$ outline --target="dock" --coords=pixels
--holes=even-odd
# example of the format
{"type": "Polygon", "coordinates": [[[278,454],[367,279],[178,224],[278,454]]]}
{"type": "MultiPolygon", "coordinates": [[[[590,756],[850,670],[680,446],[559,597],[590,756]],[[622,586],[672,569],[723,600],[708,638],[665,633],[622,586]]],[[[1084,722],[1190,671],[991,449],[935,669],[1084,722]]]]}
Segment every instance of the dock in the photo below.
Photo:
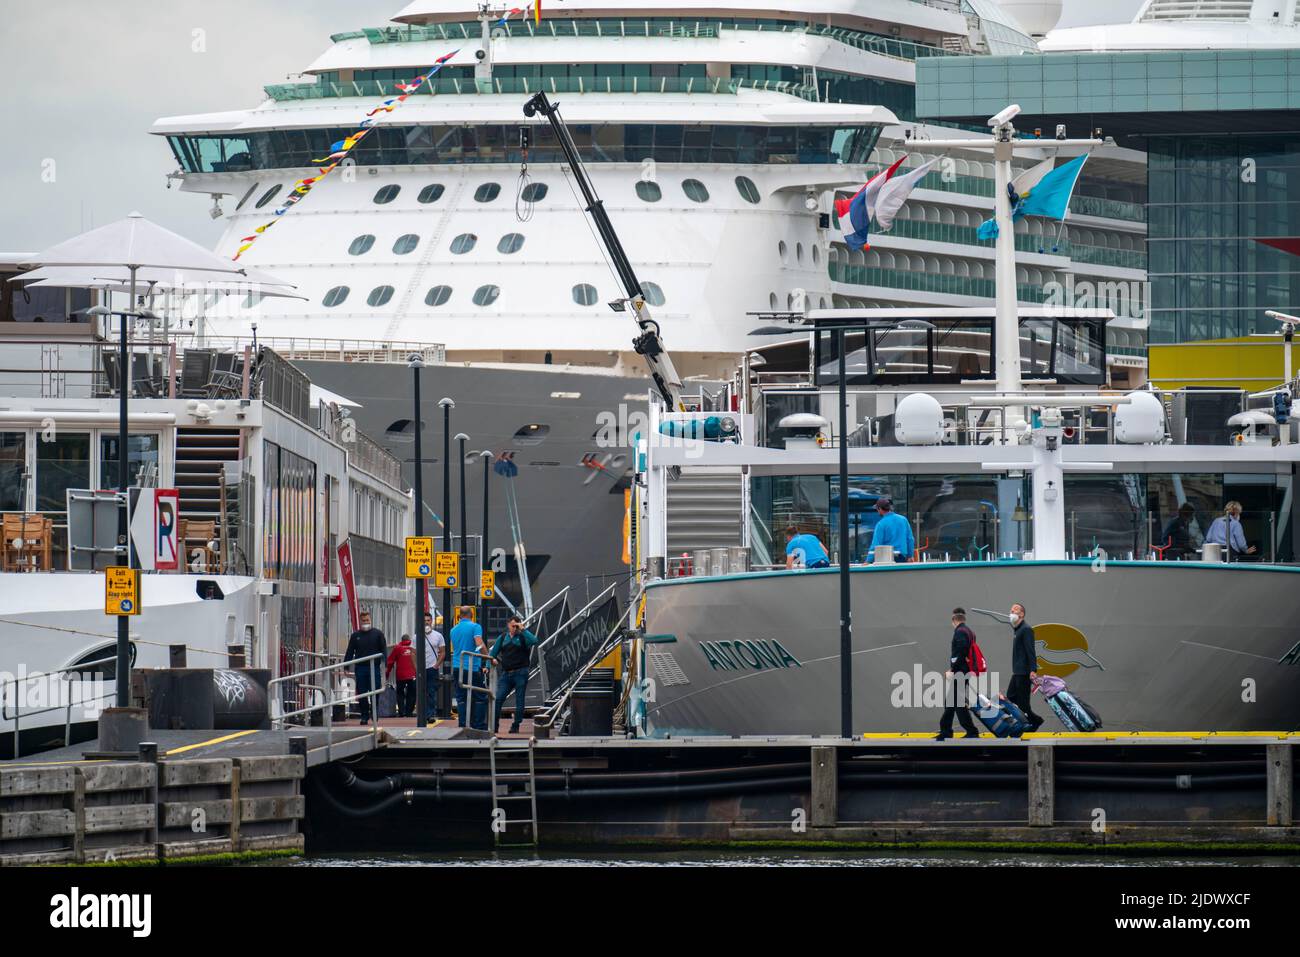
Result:
{"type": "Polygon", "coordinates": [[[226,732],[156,731],[134,760],[101,756],[93,742],[0,764],[0,865],[178,860],[314,850],[435,850],[449,848],[788,846],[859,848],[949,847],[1059,851],[1300,852],[1300,829],[1294,821],[1298,733],[1162,733],[1034,734],[1025,738],[935,741],[929,734],[869,734],[856,739],[767,737],[493,739],[443,720],[423,729],[401,725],[226,732]]]}

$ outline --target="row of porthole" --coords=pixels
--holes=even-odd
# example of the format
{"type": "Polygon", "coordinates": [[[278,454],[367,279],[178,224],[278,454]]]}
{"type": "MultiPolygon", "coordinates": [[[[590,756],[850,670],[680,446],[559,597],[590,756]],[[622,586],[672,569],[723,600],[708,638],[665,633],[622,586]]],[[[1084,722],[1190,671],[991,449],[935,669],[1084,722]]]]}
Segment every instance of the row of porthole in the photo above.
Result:
{"type": "MultiPolygon", "coordinates": [[[[523,246],[525,237],[518,233],[507,233],[499,240],[497,248],[500,253],[509,255],[518,252],[523,246]]],[[[392,248],[393,253],[397,255],[408,255],[418,247],[421,238],[415,234],[405,234],[397,239],[392,248]]],[[[362,256],[373,248],[376,238],[373,234],[364,234],[355,238],[350,245],[348,251],[351,256],[362,256]]],[[[458,255],[466,253],[473,249],[478,239],[477,235],[467,233],[458,236],[451,242],[450,251],[458,255]]]]}
{"type": "MultiPolygon", "coordinates": [[[[697,203],[707,202],[710,197],[707,187],[698,179],[685,179],[681,185],[687,197],[697,203]]],[[[662,197],[662,190],[658,183],[643,179],[636,184],[637,195],[645,202],[658,202],[662,197]]],[[[752,180],[742,175],[734,179],[740,195],[750,204],[758,204],[761,198],[757,188],[752,180]]],[[[474,201],[481,203],[493,202],[499,195],[502,187],[497,182],[483,183],[474,192],[474,201]]],[[[385,205],[394,201],[403,189],[400,184],[389,184],[380,188],[372,199],[375,205],[385,205]]],[[[522,192],[521,197],[525,202],[534,203],[541,201],[547,195],[549,188],[546,183],[529,183],[522,192]]],[[[444,185],[435,183],[424,186],[416,200],[425,205],[438,201],[446,191],[444,185]]],[[[282,190],[282,184],[276,184],[268,189],[256,202],[255,207],[260,209],[270,203],[282,190]]],[[[247,196],[239,203],[240,208],[247,200],[247,196]]]]}
{"type": "MultiPolygon", "coordinates": [[[[583,306],[591,306],[596,304],[599,294],[594,286],[585,283],[575,285],[572,289],[573,302],[583,306]]],[[[474,292],[473,303],[479,306],[490,306],[500,297],[500,287],[488,284],[480,287],[474,292]]],[[[448,303],[452,293],[452,286],[440,285],[431,288],[426,295],[424,301],[427,306],[436,307],[448,303]]],[[[396,289],[390,285],[383,285],[372,290],[367,299],[367,305],[377,308],[390,303],[396,289]]],[[[330,289],[323,298],[322,305],[327,308],[333,308],[343,304],[347,299],[351,291],[348,286],[337,286],[330,289]]],[[[666,298],[661,287],[652,282],[644,282],[642,287],[647,303],[657,307],[665,304],[666,298]]]]}
{"type": "MultiPolygon", "coordinates": [[[[782,262],[788,264],[789,260],[789,249],[785,240],[778,241],[778,253],[782,262]]],[[[819,247],[815,244],[811,246],[812,261],[814,265],[820,265],[821,256],[819,247]]],[[[801,241],[796,244],[796,258],[798,263],[802,264],[804,260],[804,247],[801,241]]]]}

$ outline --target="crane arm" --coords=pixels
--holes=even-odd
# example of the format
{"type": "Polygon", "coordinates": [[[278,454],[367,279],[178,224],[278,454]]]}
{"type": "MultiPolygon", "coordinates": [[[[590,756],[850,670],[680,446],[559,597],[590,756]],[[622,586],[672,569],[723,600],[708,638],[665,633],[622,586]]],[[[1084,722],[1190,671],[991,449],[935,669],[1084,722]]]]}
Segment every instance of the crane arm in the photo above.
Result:
{"type": "Polygon", "coordinates": [[[682,411],[681,380],[663,344],[658,323],[651,318],[642,288],[601,200],[596,194],[568,129],[560,115],[558,103],[551,103],[543,92],[539,92],[527,101],[523,109],[525,116],[531,118],[540,113],[548,120],[586,203],[585,211],[591,218],[623,287],[628,305],[641,332],[633,342],[633,350],[645,359],[657,390],[671,411],[682,411]]]}

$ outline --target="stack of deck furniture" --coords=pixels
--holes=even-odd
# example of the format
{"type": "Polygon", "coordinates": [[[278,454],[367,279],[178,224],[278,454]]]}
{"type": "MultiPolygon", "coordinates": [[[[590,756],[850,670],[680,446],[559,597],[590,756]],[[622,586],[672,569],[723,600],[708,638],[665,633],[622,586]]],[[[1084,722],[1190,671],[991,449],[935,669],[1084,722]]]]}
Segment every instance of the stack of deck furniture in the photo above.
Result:
{"type": "Polygon", "coordinates": [[[3,556],[0,569],[7,572],[51,571],[52,567],[53,524],[51,519],[41,514],[4,514],[2,519],[3,543],[3,556]]]}

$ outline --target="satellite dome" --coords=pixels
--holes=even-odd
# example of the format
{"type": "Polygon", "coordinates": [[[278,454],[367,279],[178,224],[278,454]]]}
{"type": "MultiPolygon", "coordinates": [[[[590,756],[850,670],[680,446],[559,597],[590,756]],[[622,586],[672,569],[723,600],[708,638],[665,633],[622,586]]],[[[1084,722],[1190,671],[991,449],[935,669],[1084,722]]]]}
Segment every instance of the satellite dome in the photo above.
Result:
{"type": "Polygon", "coordinates": [[[1063,0],[1000,0],[999,6],[1015,20],[1026,32],[1035,37],[1043,37],[1056,26],[1061,17],[1063,9],[1063,0]]]}

